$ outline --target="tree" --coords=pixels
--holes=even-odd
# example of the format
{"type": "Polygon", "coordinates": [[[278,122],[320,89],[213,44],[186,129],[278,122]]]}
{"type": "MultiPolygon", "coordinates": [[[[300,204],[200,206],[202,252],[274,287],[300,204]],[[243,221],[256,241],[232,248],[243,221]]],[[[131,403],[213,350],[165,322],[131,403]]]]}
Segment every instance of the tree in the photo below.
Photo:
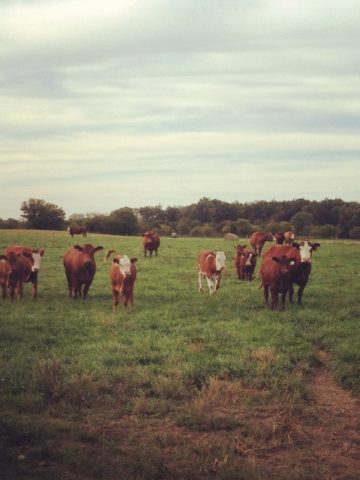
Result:
{"type": "Polygon", "coordinates": [[[303,235],[304,235],[308,234],[310,229],[314,224],[314,218],[312,214],[307,212],[301,211],[297,213],[291,218],[291,223],[294,227],[296,234],[303,235]]]}
{"type": "Polygon", "coordinates": [[[20,209],[23,213],[21,215],[26,221],[26,227],[36,229],[62,230],[65,225],[65,213],[63,209],[54,204],[45,202],[44,200],[32,198],[22,203],[20,209]]]}
{"type": "Polygon", "coordinates": [[[115,210],[109,214],[109,222],[110,230],[112,234],[125,235],[134,235],[138,233],[139,228],[138,221],[132,209],[128,207],[126,207],[115,210]]]}

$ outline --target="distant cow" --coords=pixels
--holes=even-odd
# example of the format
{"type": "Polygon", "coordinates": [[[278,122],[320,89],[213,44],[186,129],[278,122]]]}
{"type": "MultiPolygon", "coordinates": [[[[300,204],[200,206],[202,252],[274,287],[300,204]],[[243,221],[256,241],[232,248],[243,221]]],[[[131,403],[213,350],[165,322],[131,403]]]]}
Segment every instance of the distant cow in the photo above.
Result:
{"type": "MultiPolygon", "coordinates": [[[[126,308],[129,303],[133,306],[134,290],[134,284],[136,279],[137,273],[136,265],[137,259],[136,257],[130,258],[126,255],[117,255],[113,260],[110,270],[110,278],[112,290],[112,301],[113,311],[115,311],[120,302],[120,298],[124,297],[124,307],[126,308]]],[[[104,260],[109,258],[112,253],[117,253],[113,250],[109,250],[104,260]]]]}
{"type": "Polygon", "coordinates": [[[63,262],[69,290],[69,296],[75,299],[79,296],[85,299],[94,277],[96,270],[96,265],[94,255],[97,251],[102,250],[102,246],[95,247],[90,244],[85,244],[83,247],[76,245],[67,251],[64,256],[63,262]]]}
{"type": "MultiPolygon", "coordinates": [[[[31,256],[32,260],[31,265],[27,262],[30,269],[30,273],[25,277],[24,282],[32,282],[32,297],[37,299],[38,283],[38,274],[40,270],[41,264],[41,260],[45,252],[45,249],[37,249],[25,246],[14,245],[10,245],[3,252],[6,257],[10,252],[20,253],[26,256],[31,256]]],[[[22,294],[22,288],[21,291],[22,294]]]]}
{"type": "Polygon", "coordinates": [[[68,229],[67,229],[72,238],[75,235],[83,234],[83,237],[87,237],[87,227],[85,226],[78,226],[74,225],[76,226],[69,226],[68,229]]]}
{"type": "Polygon", "coordinates": [[[294,257],[289,258],[285,255],[281,255],[280,257],[277,256],[267,257],[263,259],[260,269],[261,285],[264,291],[264,298],[267,305],[269,308],[269,290],[271,294],[271,303],[270,308],[273,309],[278,307],[279,299],[279,292],[281,295],[281,309],[284,309],[286,295],[291,287],[292,277],[292,273],[296,266],[296,258],[294,257]]]}
{"type": "Polygon", "coordinates": [[[283,246],[275,245],[270,247],[264,254],[264,258],[270,258],[273,256],[285,255],[289,258],[296,258],[296,268],[293,270],[292,275],[291,284],[289,290],[289,299],[290,303],[293,303],[293,299],[294,291],[293,284],[297,284],[299,287],[297,295],[298,295],[297,305],[302,305],[302,298],[304,290],[308,282],[312,267],[311,258],[312,260],[312,252],[317,250],[321,245],[318,243],[313,243],[310,241],[306,240],[299,243],[294,242],[292,246],[285,245],[283,246]]]}
{"type": "Polygon", "coordinates": [[[276,244],[281,245],[283,244],[285,240],[285,236],[283,232],[276,232],[274,235],[276,243],[276,244]]]}
{"type": "Polygon", "coordinates": [[[145,233],[143,238],[144,254],[145,258],[147,256],[147,252],[148,250],[150,254],[150,258],[151,257],[154,250],[157,257],[157,252],[160,245],[160,238],[158,234],[154,231],[149,231],[145,233]]]}
{"type": "Polygon", "coordinates": [[[253,249],[255,254],[260,256],[261,252],[266,241],[275,241],[275,239],[274,235],[270,232],[254,232],[250,237],[250,245],[251,245],[253,249]]]}
{"type": "Polygon", "coordinates": [[[2,298],[5,299],[7,295],[7,288],[9,291],[11,300],[14,300],[15,297],[19,299],[22,297],[23,289],[23,283],[29,281],[29,278],[32,272],[33,260],[32,255],[26,252],[22,253],[17,253],[14,251],[8,251],[8,254],[0,256],[0,281],[2,292],[2,298]]]}
{"type": "Polygon", "coordinates": [[[246,245],[237,245],[233,247],[236,249],[236,255],[234,261],[235,266],[239,280],[246,280],[250,281],[253,279],[253,275],[256,265],[256,256],[253,251],[246,249],[246,245]]]}
{"type": "Polygon", "coordinates": [[[294,233],[292,231],[288,231],[284,233],[284,236],[285,244],[290,245],[292,245],[294,241],[295,237],[294,233]]]}
{"type": "Polygon", "coordinates": [[[206,250],[201,252],[198,256],[198,277],[199,291],[202,291],[202,280],[206,278],[210,293],[213,294],[219,289],[222,271],[225,267],[226,256],[225,252],[220,251],[216,252],[210,250],[206,250]]]}

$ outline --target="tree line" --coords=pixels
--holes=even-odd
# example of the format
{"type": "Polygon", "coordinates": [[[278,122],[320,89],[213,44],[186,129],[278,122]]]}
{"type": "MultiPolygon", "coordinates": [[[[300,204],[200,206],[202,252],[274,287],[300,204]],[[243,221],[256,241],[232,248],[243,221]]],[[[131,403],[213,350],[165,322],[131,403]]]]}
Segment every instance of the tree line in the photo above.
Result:
{"type": "Polygon", "coordinates": [[[302,198],[285,201],[256,201],[247,203],[229,202],[203,197],[198,202],[185,206],[171,206],[164,208],[160,205],[143,207],[135,209],[128,207],[119,208],[107,214],[99,213],[75,213],[66,218],[64,210],[58,206],[40,199],[32,198],[21,203],[21,219],[0,219],[0,228],[22,228],[52,230],[63,230],[69,225],[84,225],[91,232],[121,235],[138,235],[150,229],[156,229],[161,235],[170,235],[175,232],[180,235],[189,236],[221,236],[227,233],[233,233],[243,238],[258,230],[274,232],[292,230],[298,235],[307,235],[317,238],[345,238],[360,239],[360,202],[346,202],[338,198],[318,201],[307,200],[302,198]]]}

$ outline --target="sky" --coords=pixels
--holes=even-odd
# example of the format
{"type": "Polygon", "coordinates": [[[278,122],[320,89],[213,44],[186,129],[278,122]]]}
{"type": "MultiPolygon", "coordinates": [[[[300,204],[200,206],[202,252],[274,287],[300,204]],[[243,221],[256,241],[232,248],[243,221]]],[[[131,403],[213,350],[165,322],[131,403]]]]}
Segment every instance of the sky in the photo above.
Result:
{"type": "Polygon", "coordinates": [[[109,213],[117,208],[151,206],[186,206],[204,197],[230,202],[240,201],[341,198],[346,201],[359,201],[360,181],[360,9],[358,0],[21,0],[0,0],[0,218],[19,218],[21,203],[31,198],[42,199],[63,208],[67,216],[77,213],[109,213]]]}

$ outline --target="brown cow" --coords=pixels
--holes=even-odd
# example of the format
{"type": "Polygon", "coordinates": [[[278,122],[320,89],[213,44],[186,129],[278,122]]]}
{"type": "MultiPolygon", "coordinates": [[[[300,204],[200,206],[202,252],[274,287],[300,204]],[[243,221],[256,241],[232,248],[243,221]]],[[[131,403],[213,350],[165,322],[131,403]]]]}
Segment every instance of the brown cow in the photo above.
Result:
{"type": "Polygon", "coordinates": [[[274,235],[276,243],[276,244],[281,245],[283,244],[285,240],[285,236],[283,232],[276,232],[274,235]]]}
{"type": "Polygon", "coordinates": [[[68,229],[67,229],[72,238],[75,235],[81,234],[84,236],[82,237],[87,237],[87,228],[86,226],[82,226],[77,225],[73,226],[69,226],[68,229]]]}
{"type": "Polygon", "coordinates": [[[158,234],[154,231],[147,231],[149,232],[145,232],[143,240],[144,251],[144,255],[146,258],[148,250],[150,254],[150,258],[151,257],[154,250],[157,257],[157,251],[160,245],[160,238],[158,234]]]}
{"type": "Polygon", "coordinates": [[[85,244],[83,247],[76,245],[72,247],[65,253],[63,261],[69,292],[69,296],[75,299],[79,296],[85,299],[94,277],[96,270],[96,265],[94,255],[97,251],[102,250],[102,246],[95,247],[90,244],[85,244]]]}
{"type": "Polygon", "coordinates": [[[36,249],[31,247],[15,245],[9,245],[4,251],[4,255],[7,256],[11,252],[31,255],[32,259],[31,269],[30,276],[29,274],[23,282],[32,282],[32,298],[37,298],[38,284],[38,274],[40,270],[41,264],[41,260],[45,252],[45,249],[36,249]]]}
{"type": "Polygon", "coordinates": [[[226,253],[221,251],[215,252],[210,250],[206,250],[199,253],[198,258],[198,277],[199,291],[202,291],[202,280],[206,278],[209,288],[210,294],[214,294],[219,289],[220,285],[221,275],[222,271],[225,267],[226,253]]]}
{"type": "Polygon", "coordinates": [[[234,261],[235,266],[239,280],[246,280],[250,281],[253,279],[253,275],[256,265],[256,255],[250,250],[246,249],[246,245],[237,245],[233,247],[236,249],[236,255],[234,261]]]}
{"type": "Polygon", "coordinates": [[[293,303],[294,288],[293,287],[294,283],[299,286],[297,294],[298,296],[297,304],[302,305],[302,298],[304,290],[308,282],[312,267],[311,258],[312,260],[312,252],[317,250],[321,245],[318,243],[313,243],[307,240],[305,240],[299,243],[294,242],[292,246],[285,245],[281,246],[275,245],[269,248],[264,254],[264,258],[268,258],[274,256],[285,255],[289,258],[296,257],[296,267],[292,273],[292,279],[289,291],[289,299],[290,303],[293,303]]]}
{"type": "MultiPolygon", "coordinates": [[[[113,311],[115,311],[120,302],[120,296],[124,297],[124,307],[126,308],[130,302],[131,306],[133,305],[134,293],[134,284],[136,279],[137,273],[136,265],[137,259],[136,257],[130,258],[126,255],[117,255],[113,260],[110,270],[110,278],[112,290],[112,301],[113,311]]],[[[112,253],[117,253],[113,250],[109,250],[105,258],[105,262],[112,253]]]]}
{"type": "Polygon", "coordinates": [[[15,297],[19,299],[22,297],[23,291],[23,283],[29,281],[29,278],[32,272],[33,260],[32,255],[26,252],[22,253],[17,253],[13,251],[9,251],[6,255],[0,255],[0,280],[2,292],[2,298],[5,299],[7,295],[7,288],[9,288],[10,297],[13,301],[15,297]]]}
{"type": "Polygon", "coordinates": [[[279,257],[277,256],[267,257],[263,259],[260,269],[261,285],[264,290],[264,298],[267,306],[269,307],[269,289],[271,294],[271,303],[270,308],[273,309],[278,307],[279,299],[279,292],[281,295],[281,309],[284,309],[286,295],[290,288],[292,280],[292,271],[296,268],[297,262],[295,257],[288,258],[285,254],[279,257]]]}
{"type": "Polygon", "coordinates": [[[284,233],[284,236],[285,244],[290,245],[292,245],[294,241],[295,237],[294,233],[292,231],[288,231],[284,233]]]}
{"type": "Polygon", "coordinates": [[[275,241],[275,239],[274,235],[270,232],[254,232],[250,237],[250,244],[252,247],[256,255],[260,256],[261,252],[266,241],[275,241]]]}

